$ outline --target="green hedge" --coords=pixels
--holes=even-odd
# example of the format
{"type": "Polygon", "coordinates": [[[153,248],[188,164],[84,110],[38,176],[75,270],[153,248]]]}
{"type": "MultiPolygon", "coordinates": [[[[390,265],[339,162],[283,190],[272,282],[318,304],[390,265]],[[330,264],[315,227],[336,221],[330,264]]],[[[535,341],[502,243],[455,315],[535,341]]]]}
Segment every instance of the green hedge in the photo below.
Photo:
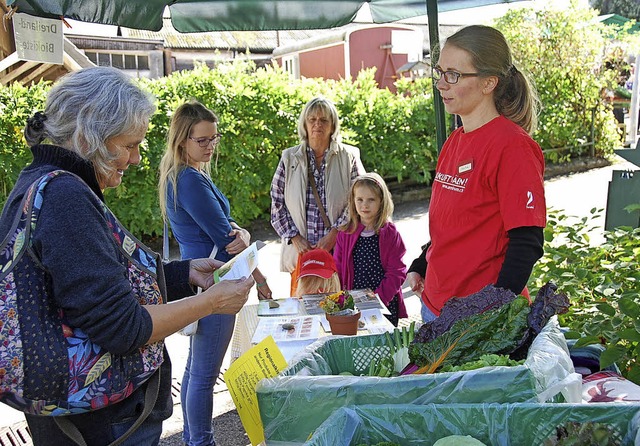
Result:
{"type": "Polygon", "coordinates": [[[604,70],[604,62],[614,50],[610,37],[612,30],[596,20],[597,12],[591,9],[574,6],[570,9],[558,10],[551,8],[536,11],[532,9],[514,9],[498,20],[496,26],[502,30],[510,44],[518,67],[527,72],[531,73],[536,85],[542,105],[539,120],[539,128],[534,137],[544,150],[547,160],[554,162],[564,162],[579,156],[592,148],[584,145],[594,141],[593,154],[600,156],[612,153],[620,141],[610,106],[603,103],[600,92],[604,87],[612,88],[616,74],[611,70],[604,70]]]}
{"type": "MultiPolygon", "coordinates": [[[[163,153],[171,114],[184,101],[195,98],[214,110],[219,118],[219,131],[224,135],[212,164],[212,177],[220,189],[230,198],[233,216],[242,224],[269,216],[271,180],[283,149],[298,144],[297,129],[298,117],[305,103],[315,95],[322,94],[335,101],[341,115],[345,142],[359,146],[366,169],[375,170],[385,177],[398,180],[409,179],[424,183],[429,181],[429,171],[433,169],[436,153],[432,111],[432,95],[416,91],[431,91],[431,80],[425,79],[414,85],[406,81],[399,83],[399,95],[377,88],[372,70],[362,73],[356,82],[311,80],[292,81],[287,73],[275,68],[258,69],[249,61],[237,61],[213,70],[203,65],[192,71],[180,72],[157,80],[140,80],[141,84],[158,98],[158,109],[152,120],[142,151],[142,163],[128,170],[119,188],[106,191],[106,199],[117,216],[133,233],[148,237],[158,236],[163,232],[157,197],[157,168],[163,153]]],[[[19,86],[1,87],[0,92],[7,106],[0,110],[2,169],[0,180],[0,199],[3,204],[19,172],[32,158],[21,137],[24,123],[34,111],[42,109],[48,85],[39,84],[28,89],[19,86]]]]}
{"type": "Polygon", "coordinates": [[[42,109],[48,88],[46,84],[41,83],[28,88],[16,83],[6,87],[0,85],[0,206],[4,206],[6,199],[17,179],[19,173],[32,159],[31,152],[26,149],[23,134],[23,130],[27,119],[32,115],[34,111],[42,109]]]}

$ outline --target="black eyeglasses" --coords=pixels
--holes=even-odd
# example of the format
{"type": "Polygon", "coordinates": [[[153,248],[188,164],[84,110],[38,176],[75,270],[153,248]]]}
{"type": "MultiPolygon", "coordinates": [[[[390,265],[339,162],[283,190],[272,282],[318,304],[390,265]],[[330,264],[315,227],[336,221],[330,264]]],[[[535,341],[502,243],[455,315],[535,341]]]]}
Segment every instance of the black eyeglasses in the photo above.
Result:
{"type": "Polygon", "coordinates": [[[459,79],[462,77],[475,77],[480,75],[480,73],[462,73],[455,71],[444,71],[437,67],[432,67],[432,78],[437,81],[444,77],[445,82],[449,84],[454,84],[458,83],[459,79]]]}
{"type": "Polygon", "coordinates": [[[220,142],[222,135],[223,134],[217,133],[219,134],[215,134],[212,138],[203,137],[199,138],[194,138],[189,136],[188,138],[196,142],[201,148],[205,148],[209,146],[212,142],[214,146],[216,145],[220,142]]]}

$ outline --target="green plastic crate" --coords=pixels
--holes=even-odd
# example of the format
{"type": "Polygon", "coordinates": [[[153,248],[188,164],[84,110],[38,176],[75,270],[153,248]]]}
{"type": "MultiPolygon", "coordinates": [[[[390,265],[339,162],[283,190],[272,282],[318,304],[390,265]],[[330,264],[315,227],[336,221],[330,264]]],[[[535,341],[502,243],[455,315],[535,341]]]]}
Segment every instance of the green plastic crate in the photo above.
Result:
{"type": "Polygon", "coordinates": [[[372,358],[387,353],[385,337],[381,335],[341,337],[330,337],[317,341],[292,360],[291,366],[276,377],[260,381],[256,389],[260,413],[267,441],[305,441],[314,430],[337,409],[346,406],[375,404],[488,403],[566,401],[580,402],[581,377],[574,372],[565,340],[554,317],[534,341],[524,365],[512,367],[490,367],[469,371],[385,378],[362,376],[343,376],[338,373],[347,371],[357,375],[366,371],[372,358]]]}
{"type": "Polygon", "coordinates": [[[575,443],[560,443],[581,445],[612,444],[623,446],[640,444],[638,429],[640,421],[640,404],[618,403],[579,404],[557,403],[489,403],[487,404],[369,405],[344,407],[337,410],[315,431],[305,446],[325,446],[330,445],[353,446],[361,444],[372,445],[385,441],[407,446],[432,446],[438,439],[451,435],[469,435],[490,446],[557,445],[558,433],[571,435],[575,443]],[[606,428],[612,442],[605,443],[577,441],[577,427],[574,423],[580,423],[582,429],[586,430],[585,423],[598,423],[598,429],[606,428]]]}

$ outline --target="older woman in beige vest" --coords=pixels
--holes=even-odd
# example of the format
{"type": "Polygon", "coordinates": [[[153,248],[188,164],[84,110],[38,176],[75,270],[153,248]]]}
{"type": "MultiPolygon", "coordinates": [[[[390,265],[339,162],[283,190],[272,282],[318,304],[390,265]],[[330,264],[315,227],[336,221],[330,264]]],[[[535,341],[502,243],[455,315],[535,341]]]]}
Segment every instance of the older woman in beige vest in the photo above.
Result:
{"type": "Polygon", "coordinates": [[[298,130],[300,144],[285,150],[278,165],[272,182],[271,195],[272,200],[271,213],[271,224],[282,239],[281,270],[292,273],[291,292],[294,296],[296,278],[295,271],[299,254],[314,248],[320,248],[331,252],[335,244],[337,228],[346,222],[347,204],[351,181],[365,171],[361,161],[358,148],[341,143],[339,118],[335,105],[326,98],[316,97],[307,103],[299,117],[298,130]]]}

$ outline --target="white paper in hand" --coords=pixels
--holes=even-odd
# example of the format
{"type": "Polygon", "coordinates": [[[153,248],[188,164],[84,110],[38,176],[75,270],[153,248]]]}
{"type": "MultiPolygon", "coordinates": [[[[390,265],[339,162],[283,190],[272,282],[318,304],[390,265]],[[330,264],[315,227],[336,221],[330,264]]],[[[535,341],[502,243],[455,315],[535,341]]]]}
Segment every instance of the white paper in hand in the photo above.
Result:
{"type": "Polygon", "coordinates": [[[231,280],[249,277],[257,266],[258,262],[258,250],[266,244],[260,241],[256,241],[228,262],[219,268],[214,273],[214,279],[216,283],[222,280],[231,280]]]}

